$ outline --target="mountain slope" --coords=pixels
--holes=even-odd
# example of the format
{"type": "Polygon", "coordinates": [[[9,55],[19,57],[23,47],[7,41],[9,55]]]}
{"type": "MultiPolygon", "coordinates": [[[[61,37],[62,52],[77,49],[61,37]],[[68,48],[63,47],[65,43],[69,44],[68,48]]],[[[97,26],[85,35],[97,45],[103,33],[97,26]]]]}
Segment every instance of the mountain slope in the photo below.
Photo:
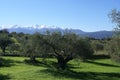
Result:
{"type": "Polygon", "coordinates": [[[108,38],[112,37],[113,33],[112,31],[99,31],[95,32],[88,32],[84,35],[92,38],[100,39],[104,38],[108,38]]]}

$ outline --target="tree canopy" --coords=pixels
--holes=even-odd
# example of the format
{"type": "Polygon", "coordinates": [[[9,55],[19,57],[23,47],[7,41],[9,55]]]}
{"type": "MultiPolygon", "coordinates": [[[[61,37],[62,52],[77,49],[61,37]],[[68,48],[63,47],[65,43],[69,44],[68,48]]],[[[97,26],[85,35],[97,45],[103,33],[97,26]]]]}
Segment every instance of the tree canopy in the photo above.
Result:
{"type": "Polygon", "coordinates": [[[77,56],[81,56],[78,58],[84,59],[84,60],[86,59],[92,55],[93,53],[93,51],[89,42],[90,41],[88,41],[85,39],[80,38],[80,37],[73,33],[68,33],[62,34],[59,32],[53,32],[55,33],[48,34],[45,36],[44,37],[44,43],[49,46],[50,51],[51,50],[50,54],[51,52],[56,59],[57,59],[58,63],[58,67],[62,69],[65,69],[65,67],[67,63],[68,62],[73,59],[76,58],[77,58],[79,57],[77,56]]]}
{"type": "Polygon", "coordinates": [[[9,32],[6,30],[1,30],[0,33],[0,46],[2,50],[3,53],[5,53],[6,48],[10,43],[11,45],[12,41],[10,37],[9,32]]]}
{"type": "Polygon", "coordinates": [[[110,14],[109,15],[109,16],[112,21],[113,22],[114,22],[116,26],[115,29],[115,37],[114,35],[112,39],[109,43],[109,47],[108,45],[109,50],[108,48],[109,52],[109,53],[112,59],[113,60],[117,62],[120,62],[120,11],[119,11],[115,9],[113,10],[112,10],[110,14]]]}

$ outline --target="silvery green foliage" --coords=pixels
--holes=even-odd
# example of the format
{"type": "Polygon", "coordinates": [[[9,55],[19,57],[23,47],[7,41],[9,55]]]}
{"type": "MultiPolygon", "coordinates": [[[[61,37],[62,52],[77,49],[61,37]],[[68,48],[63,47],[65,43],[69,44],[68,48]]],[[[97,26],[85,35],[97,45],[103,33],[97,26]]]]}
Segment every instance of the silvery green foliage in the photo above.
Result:
{"type": "Polygon", "coordinates": [[[117,62],[120,62],[120,11],[118,11],[115,9],[113,10],[112,10],[110,14],[109,15],[109,16],[113,23],[115,23],[116,27],[115,29],[114,27],[115,35],[114,37],[113,35],[113,37],[109,43],[108,47],[108,51],[112,59],[113,60],[117,62]]]}
{"type": "Polygon", "coordinates": [[[115,9],[113,9],[109,15],[109,17],[114,24],[115,22],[116,28],[115,26],[114,30],[117,35],[120,35],[120,11],[119,11],[115,9]]]}

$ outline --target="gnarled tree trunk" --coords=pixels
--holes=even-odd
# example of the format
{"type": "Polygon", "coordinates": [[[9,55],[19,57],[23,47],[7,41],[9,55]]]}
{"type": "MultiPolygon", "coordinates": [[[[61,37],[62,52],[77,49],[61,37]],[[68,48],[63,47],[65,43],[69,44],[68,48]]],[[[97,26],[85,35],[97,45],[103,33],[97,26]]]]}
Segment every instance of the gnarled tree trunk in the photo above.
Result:
{"type": "Polygon", "coordinates": [[[58,68],[61,68],[63,71],[65,69],[66,65],[67,62],[63,59],[65,58],[59,56],[57,59],[58,63],[58,68]]]}
{"type": "Polygon", "coordinates": [[[65,57],[61,55],[57,55],[57,59],[58,63],[56,64],[58,64],[58,68],[62,69],[63,71],[66,67],[67,63],[68,62],[73,59],[73,57],[69,55],[64,58],[65,57]]]}

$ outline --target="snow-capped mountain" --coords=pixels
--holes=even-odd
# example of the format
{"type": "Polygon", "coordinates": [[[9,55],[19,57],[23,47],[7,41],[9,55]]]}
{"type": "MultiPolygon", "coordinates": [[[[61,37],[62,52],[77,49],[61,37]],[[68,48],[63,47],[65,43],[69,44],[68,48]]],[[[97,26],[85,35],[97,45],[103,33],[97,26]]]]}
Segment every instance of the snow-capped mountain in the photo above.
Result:
{"type": "Polygon", "coordinates": [[[47,32],[45,31],[55,32],[56,31],[64,33],[64,32],[68,31],[78,34],[76,35],[87,36],[88,37],[100,39],[105,38],[111,37],[113,34],[113,32],[111,31],[104,31],[90,32],[85,32],[79,29],[68,29],[60,28],[55,26],[51,26],[39,25],[32,25],[28,26],[14,25],[5,25],[7,26],[2,25],[1,27],[0,25],[0,29],[8,29],[9,32],[15,32],[20,33],[21,32],[25,33],[32,34],[36,32],[39,32],[44,34],[45,33],[47,32]]]}

